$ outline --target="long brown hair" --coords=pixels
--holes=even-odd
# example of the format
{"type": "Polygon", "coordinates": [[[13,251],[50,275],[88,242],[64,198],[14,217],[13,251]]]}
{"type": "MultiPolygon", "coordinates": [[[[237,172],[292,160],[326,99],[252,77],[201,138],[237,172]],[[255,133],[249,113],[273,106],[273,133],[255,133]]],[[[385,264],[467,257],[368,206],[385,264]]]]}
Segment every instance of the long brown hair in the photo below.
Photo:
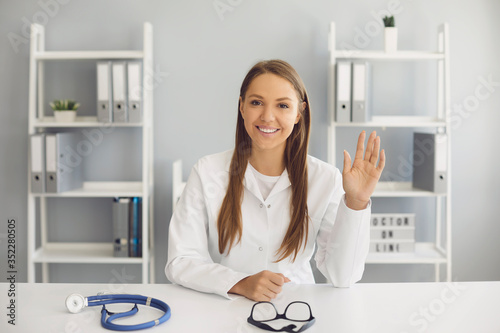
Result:
{"type": "MultiPolygon", "coordinates": [[[[248,87],[257,76],[268,73],[276,75],[287,80],[293,85],[298,97],[300,118],[287,139],[284,157],[284,163],[288,172],[292,193],[290,207],[291,220],[288,229],[277,253],[279,261],[293,255],[292,261],[294,261],[301,247],[306,245],[308,234],[309,217],[307,203],[308,180],[307,165],[307,155],[310,127],[310,105],[305,87],[300,77],[293,67],[283,60],[269,60],[257,63],[250,70],[243,81],[240,91],[241,100],[244,101],[248,87]]],[[[219,247],[219,252],[223,254],[227,250],[228,255],[234,244],[241,242],[242,232],[242,225],[241,206],[243,198],[243,179],[251,152],[252,142],[246,131],[240,109],[239,101],[235,143],[235,147],[230,165],[229,182],[226,194],[222,203],[217,222],[219,247]]]]}

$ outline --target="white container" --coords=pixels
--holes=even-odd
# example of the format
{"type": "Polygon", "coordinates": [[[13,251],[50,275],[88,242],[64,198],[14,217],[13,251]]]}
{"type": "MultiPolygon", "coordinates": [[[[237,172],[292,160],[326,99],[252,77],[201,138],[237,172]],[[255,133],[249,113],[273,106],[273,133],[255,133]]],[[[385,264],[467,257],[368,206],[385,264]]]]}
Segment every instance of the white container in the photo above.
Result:
{"type": "Polygon", "coordinates": [[[397,35],[398,35],[396,27],[385,27],[384,31],[385,51],[387,53],[392,53],[397,51],[397,35]]]}
{"type": "Polygon", "coordinates": [[[74,122],[76,118],[76,111],[74,110],[66,110],[62,111],[54,111],[54,114],[56,122],[74,122]]]}

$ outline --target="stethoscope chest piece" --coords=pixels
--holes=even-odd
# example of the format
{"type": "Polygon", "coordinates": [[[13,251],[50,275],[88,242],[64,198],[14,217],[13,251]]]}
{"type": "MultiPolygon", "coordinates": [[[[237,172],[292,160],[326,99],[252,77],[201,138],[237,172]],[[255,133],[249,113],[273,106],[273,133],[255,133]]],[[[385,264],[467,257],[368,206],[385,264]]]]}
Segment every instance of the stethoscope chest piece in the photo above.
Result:
{"type": "Polygon", "coordinates": [[[79,294],[70,294],[66,299],[66,306],[68,310],[72,313],[77,313],[81,311],[87,304],[85,297],[79,294]]]}

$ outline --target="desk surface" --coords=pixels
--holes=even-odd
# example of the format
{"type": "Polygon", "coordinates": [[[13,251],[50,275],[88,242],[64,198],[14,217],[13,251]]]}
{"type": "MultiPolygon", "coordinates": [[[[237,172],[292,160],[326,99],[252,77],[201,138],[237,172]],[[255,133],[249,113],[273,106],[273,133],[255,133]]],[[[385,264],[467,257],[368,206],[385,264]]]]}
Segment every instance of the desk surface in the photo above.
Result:
{"type": "MultiPolygon", "coordinates": [[[[281,313],[288,303],[295,300],[302,300],[309,303],[317,322],[305,332],[395,332],[399,333],[424,332],[482,332],[500,332],[500,282],[461,282],[457,283],[419,283],[359,284],[347,289],[334,288],[328,285],[287,285],[274,303],[281,313]]],[[[16,289],[16,326],[9,325],[7,314],[9,284],[0,282],[0,296],[2,312],[0,323],[0,332],[110,332],[100,327],[100,307],[90,307],[77,314],[70,314],[65,307],[65,298],[72,293],[79,293],[85,296],[95,295],[100,291],[137,294],[158,298],[168,303],[172,310],[171,320],[144,332],[204,332],[231,333],[266,332],[249,325],[246,321],[254,302],[241,297],[230,301],[216,295],[204,294],[175,285],[161,284],[149,285],[73,284],[17,284],[16,289]]],[[[133,320],[140,322],[150,320],[159,316],[161,312],[151,308],[142,307],[133,320]]],[[[127,305],[121,311],[131,307],[127,305]]]]}

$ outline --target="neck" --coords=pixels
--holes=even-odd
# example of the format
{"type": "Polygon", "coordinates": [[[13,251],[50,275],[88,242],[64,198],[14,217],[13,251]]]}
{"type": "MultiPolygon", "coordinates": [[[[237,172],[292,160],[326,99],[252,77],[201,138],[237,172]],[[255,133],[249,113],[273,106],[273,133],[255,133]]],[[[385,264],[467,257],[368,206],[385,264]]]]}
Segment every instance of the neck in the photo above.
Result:
{"type": "Polygon", "coordinates": [[[271,176],[280,176],[283,172],[285,168],[284,159],[284,148],[279,152],[272,150],[260,150],[252,149],[252,152],[249,161],[255,169],[259,172],[264,175],[271,176]]]}

